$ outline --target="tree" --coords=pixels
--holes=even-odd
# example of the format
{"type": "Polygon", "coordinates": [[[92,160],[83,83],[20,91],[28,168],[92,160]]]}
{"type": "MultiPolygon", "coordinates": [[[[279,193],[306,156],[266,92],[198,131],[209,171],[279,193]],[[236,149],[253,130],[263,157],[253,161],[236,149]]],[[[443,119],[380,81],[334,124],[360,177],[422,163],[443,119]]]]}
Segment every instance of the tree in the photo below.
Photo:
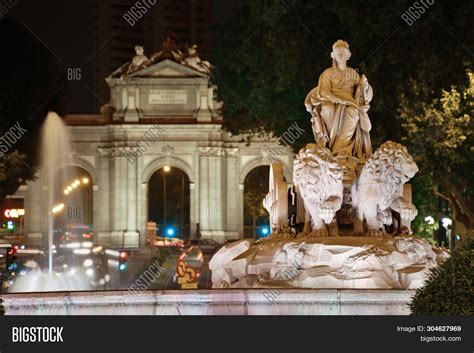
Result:
{"type": "Polygon", "coordinates": [[[412,314],[425,315],[474,315],[474,305],[472,301],[474,271],[474,267],[472,266],[474,250],[474,238],[472,234],[463,241],[458,249],[454,251],[451,257],[439,266],[432,269],[424,286],[416,291],[416,293],[409,305],[411,310],[412,314]]]}
{"type": "Polygon", "coordinates": [[[25,27],[10,22],[4,19],[0,21],[0,38],[4,48],[8,48],[8,52],[0,56],[0,66],[3,70],[0,80],[0,152],[0,203],[6,196],[15,192],[22,183],[33,178],[38,164],[38,149],[39,129],[48,111],[52,108],[58,109],[58,99],[51,94],[60,86],[55,61],[48,49],[41,44],[25,27]],[[16,125],[26,132],[14,144],[4,138],[6,133],[16,125]]]}
{"type": "MultiPolygon", "coordinates": [[[[429,193],[440,197],[449,203],[453,212],[453,218],[462,223],[469,229],[474,229],[474,171],[472,167],[474,163],[473,151],[474,123],[473,115],[474,111],[474,73],[467,71],[468,85],[451,86],[449,90],[443,90],[440,96],[427,103],[421,99],[415,103],[408,104],[402,97],[399,111],[406,134],[403,139],[404,143],[408,146],[423,173],[430,176],[432,190],[418,198],[421,204],[429,193]]],[[[413,82],[413,91],[416,96],[422,96],[422,91],[428,88],[413,82]]]]}

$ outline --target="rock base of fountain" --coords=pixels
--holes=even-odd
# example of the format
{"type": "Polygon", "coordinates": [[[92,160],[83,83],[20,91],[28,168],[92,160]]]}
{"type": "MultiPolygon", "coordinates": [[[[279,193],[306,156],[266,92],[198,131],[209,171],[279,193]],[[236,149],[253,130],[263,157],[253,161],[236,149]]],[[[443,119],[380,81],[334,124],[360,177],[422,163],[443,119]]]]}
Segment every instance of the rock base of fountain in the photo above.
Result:
{"type": "Polygon", "coordinates": [[[216,253],[208,265],[212,271],[213,288],[269,288],[273,287],[290,288],[372,289],[388,289],[395,288],[416,289],[423,285],[429,269],[436,266],[450,256],[443,248],[434,247],[424,240],[411,237],[342,237],[303,237],[295,238],[293,234],[270,239],[264,239],[256,242],[247,239],[227,244],[216,253]]]}

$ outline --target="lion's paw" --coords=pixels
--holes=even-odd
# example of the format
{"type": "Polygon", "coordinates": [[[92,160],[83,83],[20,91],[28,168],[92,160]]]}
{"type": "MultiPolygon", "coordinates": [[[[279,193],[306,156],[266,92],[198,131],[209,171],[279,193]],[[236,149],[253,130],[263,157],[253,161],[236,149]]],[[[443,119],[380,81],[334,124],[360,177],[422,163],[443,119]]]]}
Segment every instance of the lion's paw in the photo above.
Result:
{"type": "Polygon", "coordinates": [[[418,214],[418,210],[416,208],[413,204],[408,204],[410,205],[405,205],[401,208],[400,212],[400,216],[402,220],[413,221],[417,215],[418,214]]]}
{"type": "Polygon", "coordinates": [[[334,218],[336,213],[333,207],[331,207],[323,206],[319,211],[319,215],[322,220],[327,224],[331,223],[334,218]]]}

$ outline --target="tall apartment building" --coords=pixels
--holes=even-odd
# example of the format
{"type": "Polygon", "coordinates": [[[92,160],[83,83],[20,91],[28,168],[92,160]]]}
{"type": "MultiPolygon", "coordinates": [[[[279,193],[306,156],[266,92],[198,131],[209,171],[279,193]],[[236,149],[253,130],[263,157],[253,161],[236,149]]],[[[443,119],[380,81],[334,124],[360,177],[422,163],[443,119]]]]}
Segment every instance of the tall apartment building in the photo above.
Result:
{"type": "Polygon", "coordinates": [[[155,1],[145,0],[102,0],[93,2],[93,39],[96,52],[88,64],[94,71],[94,91],[101,99],[96,101],[96,109],[109,100],[109,89],[104,79],[118,67],[130,60],[134,53],[134,45],[144,45],[146,55],[150,55],[161,48],[164,40],[167,36],[173,37],[177,45],[184,46],[190,44],[197,44],[200,56],[205,58],[210,46],[209,33],[213,15],[213,0],[159,0],[155,1]],[[142,3],[147,10],[146,14],[135,15],[130,9],[138,3],[142,3]],[[129,15],[136,20],[127,22],[123,15],[129,15]]]}

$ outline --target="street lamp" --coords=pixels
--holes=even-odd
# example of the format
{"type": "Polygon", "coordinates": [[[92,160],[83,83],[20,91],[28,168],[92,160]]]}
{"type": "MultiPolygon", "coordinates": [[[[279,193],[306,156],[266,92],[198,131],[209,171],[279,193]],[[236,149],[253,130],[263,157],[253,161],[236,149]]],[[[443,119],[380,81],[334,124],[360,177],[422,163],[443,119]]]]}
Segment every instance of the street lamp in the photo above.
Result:
{"type": "Polygon", "coordinates": [[[451,219],[447,217],[443,217],[441,221],[443,226],[446,230],[448,241],[448,246],[451,251],[452,248],[451,229],[452,223],[452,219],[451,219]]]}
{"type": "Polygon", "coordinates": [[[51,211],[53,215],[54,214],[55,214],[59,212],[64,209],[64,203],[61,203],[53,207],[51,211]]]}
{"type": "Polygon", "coordinates": [[[432,216],[428,216],[426,217],[425,218],[425,222],[429,224],[429,225],[433,225],[435,222],[434,218],[432,216]]]}

